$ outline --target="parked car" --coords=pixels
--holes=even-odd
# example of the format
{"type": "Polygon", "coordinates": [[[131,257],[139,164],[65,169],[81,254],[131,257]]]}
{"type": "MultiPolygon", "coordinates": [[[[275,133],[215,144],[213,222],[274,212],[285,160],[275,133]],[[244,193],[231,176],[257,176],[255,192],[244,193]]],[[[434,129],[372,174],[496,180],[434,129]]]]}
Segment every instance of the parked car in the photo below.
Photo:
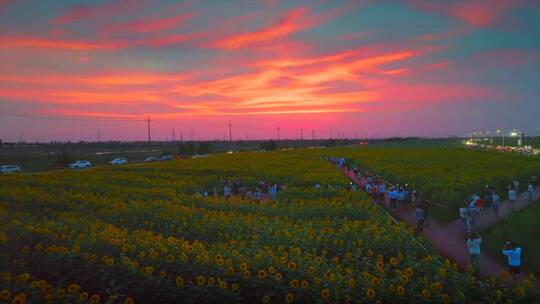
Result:
{"type": "Polygon", "coordinates": [[[168,155],[166,155],[159,158],[160,161],[167,161],[175,159],[172,157],[174,156],[168,155]]]}
{"type": "Polygon", "coordinates": [[[199,154],[195,154],[191,157],[194,159],[199,158],[203,158],[208,157],[208,154],[201,154],[203,155],[199,154]]]}
{"type": "Polygon", "coordinates": [[[150,157],[146,158],[143,162],[152,162],[160,160],[156,157],[150,157]]]}
{"type": "Polygon", "coordinates": [[[9,173],[13,173],[20,172],[22,171],[20,167],[17,165],[2,165],[4,166],[0,166],[0,173],[5,173],[5,174],[9,173]]]}
{"type": "Polygon", "coordinates": [[[88,168],[92,166],[90,162],[91,161],[85,160],[82,160],[69,164],[68,163],[68,167],[72,169],[81,169],[88,168]]]}
{"type": "Polygon", "coordinates": [[[108,163],[111,165],[120,165],[127,164],[127,162],[128,162],[126,158],[117,158],[112,160],[108,163]]]}

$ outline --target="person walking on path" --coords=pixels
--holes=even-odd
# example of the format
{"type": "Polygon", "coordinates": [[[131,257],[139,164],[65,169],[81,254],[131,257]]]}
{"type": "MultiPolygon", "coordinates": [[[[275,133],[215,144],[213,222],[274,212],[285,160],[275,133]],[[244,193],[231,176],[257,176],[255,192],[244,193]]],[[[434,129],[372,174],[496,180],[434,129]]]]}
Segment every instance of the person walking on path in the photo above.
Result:
{"type": "Polygon", "coordinates": [[[275,200],[277,195],[277,185],[275,184],[273,185],[269,188],[269,194],[272,200],[275,200]]]}
{"type": "Polygon", "coordinates": [[[470,223],[469,227],[470,229],[474,229],[479,223],[479,209],[477,206],[477,202],[480,198],[475,194],[471,197],[471,201],[468,207],[469,209],[469,223],[470,223]]]}
{"type": "Polygon", "coordinates": [[[425,227],[429,227],[428,223],[429,207],[429,203],[425,201],[423,205],[422,205],[424,212],[424,221],[423,226],[425,227]]]}
{"type": "Polygon", "coordinates": [[[232,194],[232,188],[227,184],[225,185],[224,186],[224,195],[227,200],[232,194]]]}
{"type": "Polygon", "coordinates": [[[516,191],[514,187],[510,187],[510,188],[508,191],[508,199],[510,202],[511,207],[510,205],[512,211],[514,211],[517,199],[517,196],[516,191]]]}
{"type": "Polygon", "coordinates": [[[384,182],[381,182],[379,185],[378,189],[379,193],[378,195],[379,197],[379,201],[382,202],[384,201],[386,191],[386,187],[384,182]]]}
{"type": "Polygon", "coordinates": [[[513,183],[514,191],[515,189],[516,193],[519,193],[519,182],[516,178],[513,183]]]}
{"type": "Polygon", "coordinates": [[[529,182],[527,190],[528,194],[528,199],[529,201],[533,201],[534,188],[531,182],[529,182]]]}
{"type": "Polygon", "coordinates": [[[469,223],[469,212],[468,203],[466,199],[465,199],[460,209],[459,210],[460,217],[462,220],[462,227],[464,232],[466,233],[470,232],[469,223]]]}
{"type": "Polygon", "coordinates": [[[396,201],[398,197],[398,190],[397,192],[396,188],[393,187],[388,190],[388,196],[390,201],[390,205],[391,209],[396,209],[396,201]]]}
{"type": "Polygon", "coordinates": [[[421,204],[417,204],[415,211],[415,215],[417,222],[417,232],[422,233],[423,231],[423,227],[425,219],[425,211],[422,205],[421,204]]]}
{"type": "Polygon", "coordinates": [[[397,206],[403,208],[404,204],[405,196],[406,195],[402,187],[400,185],[398,188],[397,197],[396,202],[397,200],[397,206]]]}
{"type": "Polygon", "coordinates": [[[500,199],[500,197],[497,192],[493,191],[492,198],[492,207],[494,211],[494,216],[497,217],[498,217],[499,213],[500,199]]]}
{"type": "Polygon", "coordinates": [[[473,268],[476,274],[477,274],[481,273],[480,260],[480,252],[481,254],[480,245],[482,241],[482,240],[478,233],[475,232],[471,234],[467,240],[467,246],[470,259],[470,264],[473,268]]]}
{"type": "Polygon", "coordinates": [[[492,204],[492,191],[488,185],[486,185],[484,191],[484,199],[486,206],[485,206],[486,208],[491,206],[492,204]]]}
{"type": "Polygon", "coordinates": [[[508,264],[508,270],[514,281],[516,280],[516,275],[520,274],[521,262],[521,252],[522,252],[521,248],[516,245],[515,243],[511,242],[507,242],[504,247],[502,251],[503,254],[507,256],[508,264]]]}

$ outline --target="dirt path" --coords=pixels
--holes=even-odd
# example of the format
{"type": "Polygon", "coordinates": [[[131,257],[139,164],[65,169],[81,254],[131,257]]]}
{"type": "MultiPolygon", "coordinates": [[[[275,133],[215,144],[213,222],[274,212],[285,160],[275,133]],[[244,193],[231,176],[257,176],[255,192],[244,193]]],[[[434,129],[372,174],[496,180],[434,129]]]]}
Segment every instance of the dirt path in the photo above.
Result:
{"type": "MultiPolygon", "coordinates": [[[[454,261],[458,266],[460,270],[465,271],[469,263],[469,257],[466,245],[465,236],[462,228],[460,219],[445,225],[443,225],[428,217],[424,227],[423,235],[437,248],[441,255],[454,261]]],[[[487,277],[498,276],[502,271],[507,269],[506,265],[502,264],[492,256],[482,251],[481,262],[481,271],[482,275],[487,277]]],[[[494,217],[492,210],[486,210],[482,215],[478,228],[485,228],[498,222],[511,213],[510,204],[507,200],[501,203],[498,217],[494,217]]],[[[416,228],[416,220],[413,206],[399,206],[396,210],[391,210],[387,200],[381,206],[392,214],[410,225],[416,228]]],[[[520,195],[515,210],[523,208],[530,203],[527,198],[527,193],[520,195]]],[[[352,170],[342,169],[343,173],[352,181],[359,185],[361,181],[357,179],[352,170]]],[[[458,212],[458,210],[450,210],[447,212],[458,212]]],[[[535,196],[538,197],[538,192],[535,196]]]]}

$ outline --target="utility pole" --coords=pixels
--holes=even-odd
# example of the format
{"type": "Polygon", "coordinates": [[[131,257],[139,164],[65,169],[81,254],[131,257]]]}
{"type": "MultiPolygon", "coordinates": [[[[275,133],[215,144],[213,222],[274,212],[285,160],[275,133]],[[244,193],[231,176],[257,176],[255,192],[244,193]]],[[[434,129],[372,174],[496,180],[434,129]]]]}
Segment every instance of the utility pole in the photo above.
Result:
{"type": "Polygon", "coordinates": [[[175,142],[176,141],[175,136],[175,130],[173,127],[172,132],[172,141],[175,142]]]}
{"type": "Polygon", "coordinates": [[[190,137],[191,139],[189,140],[193,141],[194,138],[192,137],[194,136],[193,133],[193,128],[191,128],[190,131],[190,137]]]}
{"type": "Polygon", "coordinates": [[[300,140],[303,141],[303,128],[301,128],[300,131],[300,140]]]}
{"type": "Polygon", "coordinates": [[[101,142],[100,135],[100,130],[97,130],[97,141],[100,142],[101,142]]]}
{"type": "Polygon", "coordinates": [[[331,128],[330,130],[330,138],[331,140],[333,136],[333,132],[331,128]]]}
{"type": "Polygon", "coordinates": [[[277,140],[279,143],[280,139],[280,127],[277,127],[277,140]]]}
{"type": "Polygon", "coordinates": [[[229,126],[229,141],[232,142],[232,125],[229,121],[228,128],[229,126]]]}
{"type": "Polygon", "coordinates": [[[312,129],[312,138],[313,142],[315,139],[315,131],[316,130],[312,129]]]}
{"type": "Polygon", "coordinates": [[[150,118],[148,115],[147,121],[148,137],[148,141],[149,143],[151,142],[151,138],[150,123],[150,118]]]}
{"type": "Polygon", "coordinates": [[[183,142],[183,133],[181,133],[180,136],[180,141],[183,142]]]}

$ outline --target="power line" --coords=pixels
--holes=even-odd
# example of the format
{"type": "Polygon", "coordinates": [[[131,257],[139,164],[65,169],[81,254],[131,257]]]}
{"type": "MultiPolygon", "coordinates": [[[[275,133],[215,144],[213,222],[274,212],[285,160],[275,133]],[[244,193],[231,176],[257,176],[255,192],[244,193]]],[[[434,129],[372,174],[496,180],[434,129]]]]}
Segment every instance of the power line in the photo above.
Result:
{"type": "Polygon", "coordinates": [[[13,112],[0,112],[0,116],[7,116],[24,117],[29,118],[46,119],[57,120],[80,121],[84,121],[107,122],[141,122],[147,120],[141,119],[124,119],[102,118],[91,118],[71,117],[53,116],[34,114],[23,113],[13,112]]]}

